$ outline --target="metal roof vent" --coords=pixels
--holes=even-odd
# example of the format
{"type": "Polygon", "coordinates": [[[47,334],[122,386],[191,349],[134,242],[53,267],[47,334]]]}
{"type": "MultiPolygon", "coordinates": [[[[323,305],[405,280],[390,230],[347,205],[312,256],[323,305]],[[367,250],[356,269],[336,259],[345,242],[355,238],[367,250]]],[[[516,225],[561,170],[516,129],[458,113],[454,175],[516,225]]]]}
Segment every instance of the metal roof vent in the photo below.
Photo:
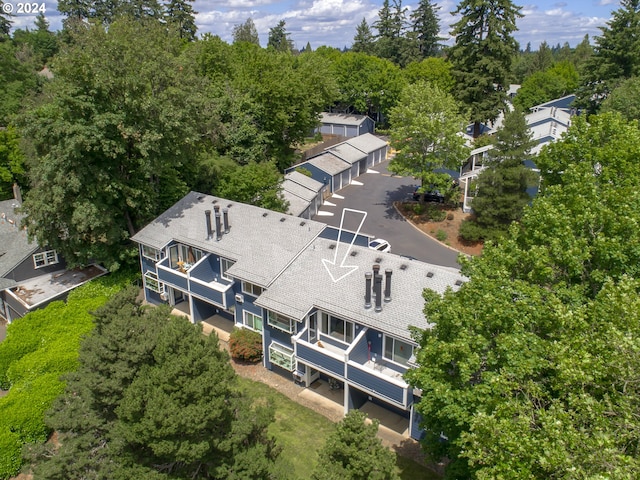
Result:
{"type": "Polygon", "coordinates": [[[457,286],[461,286],[463,283],[463,281],[459,279],[457,281],[456,279],[455,285],[457,286]]]}
{"type": "Polygon", "coordinates": [[[379,263],[378,264],[382,262],[382,258],[381,257],[377,257],[375,260],[375,263],[379,263]]]}
{"type": "Polygon", "coordinates": [[[300,224],[300,226],[303,226],[307,223],[305,221],[301,221],[300,224]]]}
{"type": "Polygon", "coordinates": [[[352,252],[351,250],[350,256],[354,257],[357,256],[358,252],[354,250],[352,252]]]}
{"type": "Polygon", "coordinates": [[[408,265],[407,264],[403,264],[400,266],[400,270],[404,270],[403,271],[407,269],[408,267],[408,265]]]}
{"type": "Polygon", "coordinates": [[[332,250],[336,248],[336,245],[335,244],[331,244],[330,246],[329,244],[329,249],[332,250]]]}
{"type": "Polygon", "coordinates": [[[233,204],[229,203],[227,206],[227,208],[231,208],[233,204]]]}
{"type": "Polygon", "coordinates": [[[216,204],[218,201],[219,200],[216,199],[212,200],[212,204],[216,204]]]}
{"type": "Polygon", "coordinates": [[[268,212],[265,212],[261,215],[264,217],[266,217],[268,214],[268,212]]]}
{"type": "Polygon", "coordinates": [[[434,273],[430,271],[425,275],[429,278],[432,278],[434,275],[434,273]]]}
{"type": "Polygon", "coordinates": [[[286,217],[282,217],[280,220],[280,222],[284,222],[286,219],[286,217]]]}

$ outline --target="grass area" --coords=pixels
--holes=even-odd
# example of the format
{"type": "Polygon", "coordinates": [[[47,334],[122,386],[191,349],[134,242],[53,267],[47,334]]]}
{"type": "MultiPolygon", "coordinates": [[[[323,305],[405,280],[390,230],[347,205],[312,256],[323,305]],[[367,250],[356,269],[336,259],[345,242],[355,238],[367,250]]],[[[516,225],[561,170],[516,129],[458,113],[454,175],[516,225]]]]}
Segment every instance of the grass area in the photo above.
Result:
{"type": "MultiPolygon", "coordinates": [[[[280,458],[282,462],[281,471],[286,471],[290,473],[289,478],[296,479],[309,479],[317,463],[318,453],[323,446],[327,438],[334,428],[334,424],[323,416],[291,400],[287,397],[261,382],[256,382],[240,377],[239,382],[243,389],[253,398],[271,401],[274,406],[276,421],[271,425],[269,432],[276,438],[277,444],[283,448],[280,458]]],[[[402,479],[406,480],[418,478],[426,480],[440,480],[439,476],[410,459],[398,456],[397,461],[398,470],[402,479]]]]}

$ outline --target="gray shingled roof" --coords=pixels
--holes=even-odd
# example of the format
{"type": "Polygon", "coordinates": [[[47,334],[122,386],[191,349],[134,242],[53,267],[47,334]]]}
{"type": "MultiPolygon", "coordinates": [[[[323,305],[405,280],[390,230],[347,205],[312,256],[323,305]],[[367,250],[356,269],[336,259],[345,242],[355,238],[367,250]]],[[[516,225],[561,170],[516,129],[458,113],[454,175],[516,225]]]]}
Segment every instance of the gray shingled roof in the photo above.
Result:
{"type": "Polygon", "coordinates": [[[266,287],[324,228],[324,224],[248,205],[194,192],[191,192],[135,235],[134,241],[156,248],[162,248],[173,240],[228,258],[236,262],[229,270],[229,274],[240,279],[266,287]],[[215,231],[214,205],[218,205],[222,208],[228,208],[230,231],[222,236],[221,241],[207,240],[205,210],[212,210],[212,227],[215,231]]]}
{"type": "Polygon", "coordinates": [[[0,201],[0,277],[4,277],[23,261],[23,260],[37,251],[38,247],[35,242],[29,242],[26,231],[19,226],[23,216],[13,212],[18,205],[15,199],[0,201]]]}
{"type": "Polygon", "coordinates": [[[360,150],[352,146],[347,143],[342,143],[329,148],[327,150],[341,159],[351,164],[357,163],[359,161],[367,158],[367,154],[360,150]]]}
{"type": "Polygon", "coordinates": [[[360,125],[366,120],[367,116],[365,115],[346,114],[336,113],[322,112],[320,115],[320,119],[321,123],[326,124],[352,125],[356,126],[360,125]]]}
{"type": "Polygon", "coordinates": [[[351,138],[344,143],[346,143],[359,150],[368,154],[375,151],[387,146],[387,142],[376,136],[370,133],[365,134],[351,138]]]}
{"type": "Polygon", "coordinates": [[[288,179],[286,179],[281,183],[281,188],[283,191],[296,196],[309,202],[313,200],[317,195],[317,191],[313,191],[299,184],[288,179]]]}
{"type": "MultiPolygon", "coordinates": [[[[322,263],[322,259],[333,259],[336,252],[328,247],[336,242],[318,237],[273,283],[257,300],[258,305],[299,321],[315,306],[340,317],[389,333],[399,338],[410,340],[409,326],[429,327],[423,313],[424,302],[422,292],[426,287],[442,294],[449,286],[457,290],[456,281],[465,279],[457,270],[428,264],[392,254],[383,254],[364,247],[353,247],[351,251],[356,252],[356,256],[347,255],[345,265],[358,265],[358,270],[335,283],[322,263]],[[377,258],[381,258],[381,272],[392,269],[391,303],[383,303],[383,310],[379,313],[374,312],[375,302],[371,309],[364,309],[365,282],[364,273],[371,270],[377,258]],[[426,276],[430,272],[434,274],[430,277],[426,276]]],[[[344,257],[347,245],[340,244],[339,256],[344,257]]]]}
{"type": "Polygon", "coordinates": [[[327,151],[317,156],[310,159],[306,162],[324,171],[333,176],[338,174],[350,168],[350,165],[344,161],[327,151]]]}
{"type": "Polygon", "coordinates": [[[286,180],[290,180],[308,189],[317,193],[321,191],[323,187],[323,183],[316,180],[308,176],[294,170],[286,174],[285,177],[286,180]]]}

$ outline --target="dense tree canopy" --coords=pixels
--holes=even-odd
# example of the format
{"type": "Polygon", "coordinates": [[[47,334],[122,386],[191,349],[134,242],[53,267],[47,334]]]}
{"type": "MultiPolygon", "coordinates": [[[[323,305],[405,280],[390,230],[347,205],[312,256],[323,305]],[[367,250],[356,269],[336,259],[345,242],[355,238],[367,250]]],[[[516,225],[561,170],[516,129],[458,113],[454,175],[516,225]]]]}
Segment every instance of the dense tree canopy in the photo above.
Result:
{"type": "Polygon", "coordinates": [[[391,146],[397,150],[396,156],[390,162],[389,169],[395,173],[413,176],[420,179],[423,188],[432,187],[444,192],[451,183],[447,175],[438,174],[434,170],[444,168],[457,169],[461,162],[465,160],[469,152],[463,137],[459,134],[465,123],[464,117],[459,114],[460,107],[451,95],[428,83],[419,81],[408,86],[403,90],[399,103],[390,111],[390,124],[391,146]]]}
{"type": "Polygon", "coordinates": [[[640,77],[632,77],[623,81],[608,95],[607,99],[602,102],[601,113],[610,112],[617,112],[621,114],[629,121],[634,120],[640,121],[640,77]]]}
{"type": "Polygon", "coordinates": [[[248,18],[244,23],[233,26],[233,43],[242,42],[252,43],[258,45],[259,45],[259,39],[257,30],[255,24],[251,18],[248,18]]]}
{"type": "Polygon", "coordinates": [[[560,62],[543,71],[537,72],[526,78],[522,84],[515,97],[513,103],[524,111],[532,107],[563,96],[575,93],[579,84],[579,77],[578,72],[572,63],[568,62],[560,62]]]}
{"type": "Polygon", "coordinates": [[[268,479],[277,452],[265,429],[274,418],[268,405],[254,405],[240,394],[235,384],[235,375],[225,352],[219,348],[217,336],[204,337],[200,329],[183,318],[172,317],[166,307],[154,308],[144,307],[135,302],[138,290],[130,289],[116,296],[95,314],[95,329],[82,343],[79,356],[80,368],[68,376],[66,393],[56,401],[49,417],[50,427],[58,431],[61,445],[53,456],[48,444],[33,451],[36,476],[53,479],[84,478],[236,478],[268,479]]]}
{"type": "Polygon", "coordinates": [[[32,141],[35,155],[29,162],[29,172],[32,188],[24,203],[28,231],[39,243],[56,249],[72,264],[89,262],[93,258],[114,267],[120,262],[126,240],[158,213],[175,202],[187,189],[180,166],[192,156],[199,135],[196,122],[199,116],[201,95],[197,92],[201,83],[180,60],[181,44],[177,36],[171,36],[158,22],[142,24],[123,19],[111,25],[107,31],[100,25],[78,29],[73,33],[75,40],[56,61],[55,78],[49,83],[46,96],[22,118],[21,123],[26,136],[32,141]]]}
{"type": "Polygon", "coordinates": [[[638,407],[640,397],[637,390],[640,352],[639,251],[640,174],[633,166],[640,151],[640,131],[636,123],[627,124],[618,115],[576,119],[566,138],[547,147],[537,159],[543,175],[543,192],[499,245],[486,246],[482,256],[462,264],[469,281],[457,292],[449,291],[443,297],[426,291],[425,316],[436,325],[432,330],[417,332],[419,368],[409,373],[407,378],[424,392],[419,407],[427,433],[425,444],[434,457],[445,455],[452,459],[446,478],[636,478],[640,475],[638,407]],[[443,443],[441,433],[449,439],[443,443]]]}
{"type": "Polygon", "coordinates": [[[452,34],[455,38],[455,43],[449,52],[449,58],[453,66],[452,73],[456,82],[456,90],[458,99],[471,110],[470,120],[475,124],[474,138],[480,134],[480,123],[495,120],[505,107],[506,94],[513,57],[518,52],[518,46],[512,34],[516,31],[516,20],[521,17],[520,8],[515,6],[510,0],[462,0],[453,13],[462,16],[453,26],[452,34]]]}

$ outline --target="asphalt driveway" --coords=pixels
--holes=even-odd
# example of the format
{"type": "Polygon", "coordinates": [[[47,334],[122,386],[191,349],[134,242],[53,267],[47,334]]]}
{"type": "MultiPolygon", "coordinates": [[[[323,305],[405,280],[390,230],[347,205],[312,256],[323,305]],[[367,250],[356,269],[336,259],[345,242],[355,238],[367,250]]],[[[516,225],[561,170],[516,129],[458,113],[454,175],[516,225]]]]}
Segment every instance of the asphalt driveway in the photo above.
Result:
{"type": "MultiPolygon", "coordinates": [[[[337,192],[337,196],[329,197],[314,219],[336,227],[340,226],[343,208],[368,212],[360,231],[375,238],[383,238],[390,243],[392,253],[409,256],[428,263],[445,266],[459,268],[457,261],[458,253],[439,243],[415,228],[398,213],[393,206],[393,202],[410,198],[417,183],[413,178],[393,176],[387,170],[388,160],[372,168],[376,173],[366,173],[356,178],[356,183],[348,186],[337,192]]],[[[358,215],[347,214],[342,228],[354,231],[357,229],[360,219],[358,215]]]]}

